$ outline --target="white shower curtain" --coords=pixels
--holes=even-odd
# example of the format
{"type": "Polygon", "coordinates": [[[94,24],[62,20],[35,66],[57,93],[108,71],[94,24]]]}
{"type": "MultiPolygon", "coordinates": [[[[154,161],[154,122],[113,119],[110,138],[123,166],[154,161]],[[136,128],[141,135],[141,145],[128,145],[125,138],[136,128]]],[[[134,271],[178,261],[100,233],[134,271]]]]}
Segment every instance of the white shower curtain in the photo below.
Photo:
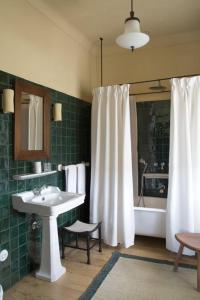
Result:
{"type": "Polygon", "coordinates": [[[132,96],[130,96],[130,112],[131,132],[131,138],[132,158],[132,162],[133,182],[133,194],[134,204],[138,204],[138,152],[137,147],[138,149],[138,144],[137,139],[138,141],[137,130],[137,115],[136,98],[132,96]]]}
{"type": "Polygon", "coordinates": [[[105,243],[112,246],[116,246],[120,243],[127,247],[134,245],[134,221],[133,198],[132,166],[131,147],[130,118],[129,93],[129,85],[117,86],[100,87],[94,90],[92,109],[92,142],[91,173],[90,218],[90,222],[97,222],[102,221],[102,236],[105,243]]]}
{"type": "MultiPolygon", "coordinates": [[[[200,76],[195,77],[178,79],[172,79],[171,119],[170,122],[170,146],[169,169],[169,181],[167,207],[167,230],[166,243],[167,249],[177,252],[179,244],[176,241],[174,235],[179,232],[187,231],[188,232],[200,232],[200,197],[199,193],[200,179],[200,76]]],[[[192,255],[192,251],[187,250],[185,254],[192,255]]]]}

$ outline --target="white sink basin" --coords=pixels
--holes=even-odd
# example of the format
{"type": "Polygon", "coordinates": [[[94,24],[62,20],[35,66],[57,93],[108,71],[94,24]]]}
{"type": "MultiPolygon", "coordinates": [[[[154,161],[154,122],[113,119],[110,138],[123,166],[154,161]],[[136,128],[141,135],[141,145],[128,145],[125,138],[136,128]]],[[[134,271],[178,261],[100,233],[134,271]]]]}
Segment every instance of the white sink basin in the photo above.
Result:
{"type": "Polygon", "coordinates": [[[77,194],[59,191],[61,190],[58,187],[50,186],[41,191],[41,195],[37,196],[34,195],[33,191],[28,191],[12,195],[12,201],[14,209],[15,209],[21,212],[28,213],[33,213],[37,214],[41,216],[57,216],[62,213],[66,212],[84,203],[85,194],[77,194]]]}
{"type": "Polygon", "coordinates": [[[20,212],[27,213],[34,213],[40,215],[42,218],[42,248],[40,269],[36,273],[36,277],[53,282],[60,278],[66,271],[65,267],[62,266],[60,259],[59,245],[57,223],[56,219],[58,215],[68,211],[84,203],[85,195],[83,194],[77,194],[59,191],[61,190],[58,187],[50,186],[41,191],[40,195],[36,196],[33,191],[28,191],[12,195],[12,199],[13,207],[20,212]]]}

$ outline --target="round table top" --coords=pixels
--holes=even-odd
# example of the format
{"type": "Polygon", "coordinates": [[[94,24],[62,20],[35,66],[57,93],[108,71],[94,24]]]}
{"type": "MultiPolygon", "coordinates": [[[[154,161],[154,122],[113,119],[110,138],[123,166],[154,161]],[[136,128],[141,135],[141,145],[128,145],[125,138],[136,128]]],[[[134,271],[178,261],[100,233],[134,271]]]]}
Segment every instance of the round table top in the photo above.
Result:
{"type": "Polygon", "coordinates": [[[175,236],[178,241],[185,246],[191,249],[192,250],[196,251],[200,251],[200,233],[195,233],[183,232],[181,233],[177,233],[175,236]]]}

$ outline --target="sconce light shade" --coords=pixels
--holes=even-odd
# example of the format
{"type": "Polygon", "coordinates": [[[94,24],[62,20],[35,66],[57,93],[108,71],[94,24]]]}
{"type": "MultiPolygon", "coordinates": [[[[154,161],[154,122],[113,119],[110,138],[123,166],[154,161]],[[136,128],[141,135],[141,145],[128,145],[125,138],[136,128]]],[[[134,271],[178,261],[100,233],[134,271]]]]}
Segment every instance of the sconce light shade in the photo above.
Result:
{"type": "Polygon", "coordinates": [[[62,121],[62,104],[60,103],[55,103],[53,106],[53,120],[56,121],[62,121]]]}
{"type": "Polygon", "coordinates": [[[2,99],[2,108],[4,113],[14,113],[14,90],[10,89],[5,89],[3,90],[2,99]]]}

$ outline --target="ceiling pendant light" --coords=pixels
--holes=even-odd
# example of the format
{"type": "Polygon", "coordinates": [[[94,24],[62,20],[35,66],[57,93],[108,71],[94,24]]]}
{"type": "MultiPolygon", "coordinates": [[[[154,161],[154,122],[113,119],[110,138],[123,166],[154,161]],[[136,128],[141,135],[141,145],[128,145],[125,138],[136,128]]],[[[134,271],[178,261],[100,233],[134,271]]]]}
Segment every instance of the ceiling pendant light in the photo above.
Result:
{"type": "Polygon", "coordinates": [[[123,34],[117,37],[116,42],[120,47],[132,50],[132,51],[137,48],[139,48],[145,45],[149,42],[150,38],[148,37],[150,36],[145,33],[142,33],[140,30],[140,19],[134,16],[133,5],[133,0],[131,0],[131,6],[130,17],[125,20],[125,29],[123,34]]]}

